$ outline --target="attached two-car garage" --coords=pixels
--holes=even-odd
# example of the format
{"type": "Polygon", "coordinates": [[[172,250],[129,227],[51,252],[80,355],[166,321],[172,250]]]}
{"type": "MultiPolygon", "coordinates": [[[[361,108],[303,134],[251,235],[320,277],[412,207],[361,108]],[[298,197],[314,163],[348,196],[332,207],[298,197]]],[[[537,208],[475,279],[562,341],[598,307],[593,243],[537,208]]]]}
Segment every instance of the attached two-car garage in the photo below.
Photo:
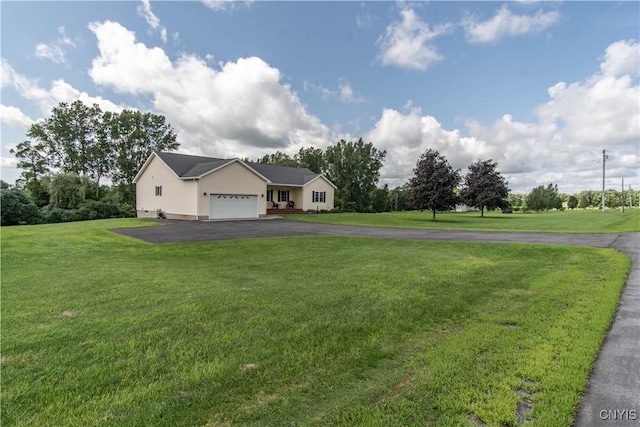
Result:
{"type": "Polygon", "coordinates": [[[258,199],[256,195],[222,194],[210,194],[210,212],[209,219],[215,219],[258,218],[258,199]]]}

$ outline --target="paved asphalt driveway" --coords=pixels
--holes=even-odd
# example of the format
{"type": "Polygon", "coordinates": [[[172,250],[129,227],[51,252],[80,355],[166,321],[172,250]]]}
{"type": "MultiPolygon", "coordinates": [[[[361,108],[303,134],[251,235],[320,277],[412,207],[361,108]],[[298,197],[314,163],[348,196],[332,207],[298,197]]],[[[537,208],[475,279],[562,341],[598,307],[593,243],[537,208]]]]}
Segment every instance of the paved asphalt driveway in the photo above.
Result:
{"type": "Polygon", "coordinates": [[[217,222],[161,221],[167,225],[160,227],[145,227],[113,230],[118,233],[154,243],[209,241],[246,238],[261,238],[291,236],[318,236],[322,235],[446,241],[543,243],[576,245],[617,249],[631,257],[633,266],[621,298],[617,314],[602,346],[591,375],[587,394],[574,422],[574,427],[609,426],[640,426],[640,233],[617,234],[579,234],[457,231],[402,229],[352,226],[306,223],[273,219],[269,220],[223,221],[217,222]]]}

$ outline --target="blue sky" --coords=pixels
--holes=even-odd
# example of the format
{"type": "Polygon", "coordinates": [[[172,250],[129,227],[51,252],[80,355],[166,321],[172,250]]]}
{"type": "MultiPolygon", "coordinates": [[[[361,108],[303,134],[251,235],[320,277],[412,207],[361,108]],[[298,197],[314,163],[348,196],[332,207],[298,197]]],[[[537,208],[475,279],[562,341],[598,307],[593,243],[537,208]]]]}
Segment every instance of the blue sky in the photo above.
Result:
{"type": "Polygon", "coordinates": [[[640,2],[270,2],[264,1],[242,2],[0,2],[2,74],[0,115],[2,180],[12,182],[20,175],[9,149],[23,140],[30,124],[48,116],[53,106],[78,99],[115,111],[132,108],[164,115],[177,132],[182,152],[217,157],[258,157],[278,150],[293,154],[301,147],[327,147],[340,139],[355,140],[361,137],[388,152],[380,181],[392,187],[406,183],[421,152],[436,148],[464,173],[467,165],[479,159],[494,159],[515,192],[529,192],[533,187],[556,182],[563,193],[601,188],[602,149],[608,150],[607,187],[620,188],[620,179],[640,189],[640,46],[640,2]]]}

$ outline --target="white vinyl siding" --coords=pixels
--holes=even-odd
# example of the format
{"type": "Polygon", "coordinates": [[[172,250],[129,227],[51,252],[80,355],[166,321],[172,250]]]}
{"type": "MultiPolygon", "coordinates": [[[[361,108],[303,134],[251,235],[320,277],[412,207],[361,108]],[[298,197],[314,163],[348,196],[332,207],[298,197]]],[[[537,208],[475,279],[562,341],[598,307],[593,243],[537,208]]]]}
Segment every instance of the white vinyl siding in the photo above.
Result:
{"type": "Polygon", "coordinates": [[[159,158],[154,156],[136,183],[136,209],[139,211],[155,211],[160,210],[169,214],[195,216],[196,212],[196,194],[197,188],[195,181],[184,181],[179,179],[159,158]]]}
{"type": "Polygon", "coordinates": [[[296,206],[304,210],[330,210],[334,208],[334,188],[327,180],[322,177],[320,177],[303,187],[303,196],[300,203],[296,206]]]}

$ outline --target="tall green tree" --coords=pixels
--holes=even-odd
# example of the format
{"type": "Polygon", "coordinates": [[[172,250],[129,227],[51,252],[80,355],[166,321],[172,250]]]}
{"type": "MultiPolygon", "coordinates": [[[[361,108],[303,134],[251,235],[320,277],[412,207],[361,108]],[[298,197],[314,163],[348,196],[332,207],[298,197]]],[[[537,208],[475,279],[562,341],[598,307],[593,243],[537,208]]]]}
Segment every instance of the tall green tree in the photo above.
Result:
{"type": "Polygon", "coordinates": [[[488,160],[479,160],[469,166],[468,172],[464,178],[464,185],[460,192],[461,201],[469,206],[480,209],[481,213],[481,217],[483,217],[485,208],[489,209],[500,208],[502,209],[509,205],[506,199],[509,192],[506,180],[502,177],[501,173],[497,170],[497,163],[490,159],[488,160]]]}
{"type": "Polygon", "coordinates": [[[114,149],[112,181],[118,185],[133,186],[133,180],[153,151],[172,151],[178,148],[179,144],[176,140],[176,134],[171,125],[167,123],[164,116],[132,110],[124,110],[118,114],[106,113],[104,121],[109,125],[109,138],[114,149]]]}
{"type": "Polygon", "coordinates": [[[381,188],[376,188],[373,199],[372,210],[375,212],[387,212],[391,210],[391,203],[390,192],[387,183],[381,188]]]}
{"type": "Polygon", "coordinates": [[[52,166],[64,172],[74,173],[83,176],[95,176],[93,165],[99,161],[96,157],[104,157],[104,153],[99,153],[96,147],[97,136],[101,122],[102,112],[97,104],[88,107],[81,101],[76,101],[70,104],[64,102],[53,108],[51,117],[33,124],[26,135],[38,145],[42,147],[49,158],[52,166]]]}
{"type": "Polygon", "coordinates": [[[364,212],[371,210],[377,184],[379,180],[381,168],[387,151],[375,148],[371,142],[365,143],[361,138],[356,142],[341,140],[336,144],[327,148],[324,155],[325,163],[323,173],[337,188],[337,197],[342,200],[346,209],[364,212]]]}
{"type": "Polygon", "coordinates": [[[49,202],[49,193],[47,187],[43,182],[43,178],[47,176],[50,172],[51,159],[46,153],[44,146],[40,143],[34,143],[30,140],[26,140],[17,145],[15,149],[11,149],[10,153],[14,154],[18,160],[17,167],[23,170],[20,177],[21,185],[37,206],[40,207],[46,206],[49,202]]]}
{"type": "Polygon", "coordinates": [[[562,202],[558,192],[557,185],[551,183],[547,186],[541,185],[535,188],[527,195],[526,202],[527,208],[534,211],[540,211],[552,209],[560,209],[562,206],[562,202]]]}
{"type": "Polygon", "coordinates": [[[325,163],[324,153],[322,149],[312,147],[306,148],[302,147],[299,151],[294,157],[294,159],[298,164],[299,167],[307,168],[311,170],[316,173],[322,173],[325,163]]]}
{"type": "Polygon", "coordinates": [[[412,205],[421,210],[428,210],[432,211],[432,219],[436,221],[436,214],[437,210],[449,210],[454,208],[458,201],[458,197],[455,192],[456,188],[460,182],[461,178],[458,170],[454,170],[445,157],[435,150],[430,149],[421,155],[414,170],[414,176],[410,179],[411,193],[411,201],[412,205]]]}
{"type": "Polygon", "coordinates": [[[26,140],[17,145],[15,149],[10,149],[10,153],[14,154],[18,160],[17,167],[22,169],[21,177],[26,181],[39,181],[41,177],[46,175],[50,172],[51,162],[42,143],[34,143],[30,140],[26,140]]]}
{"type": "Polygon", "coordinates": [[[275,153],[264,155],[262,158],[258,159],[257,163],[269,164],[282,166],[295,167],[299,167],[298,161],[287,154],[280,151],[276,151],[275,153]]]}
{"type": "MultiPolygon", "coordinates": [[[[64,102],[53,108],[50,118],[32,124],[27,133],[29,139],[24,147],[29,150],[28,146],[46,158],[45,165],[47,169],[51,168],[89,178],[99,187],[101,178],[108,177],[112,167],[112,146],[104,136],[108,134],[108,124],[104,120],[102,111],[97,104],[89,106],[78,100],[70,104],[64,102]]],[[[32,167],[35,164],[32,157],[30,162],[32,167]]],[[[32,178],[27,178],[28,185],[32,178]]],[[[20,156],[20,152],[16,152],[16,156],[20,156]]]]}
{"type": "Polygon", "coordinates": [[[166,121],[164,116],[125,109],[121,113],[103,112],[97,104],[88,107],[79,100],[72,103],[61,103],[51,111],[51,116],[32,125],[27,132],[28,139],[21,143],[12,151],[18,159],[18,167],[23,169],[22,178],[26,190],[40,207],[49,203],[49,194],[45,185],[41,182],[43,178],[51,176],[52,171],[69,173],[92,180],[96,198],[99,198],[100,182],[103,178],[110,178],[122,195],[121,202],[135,204],[135,192],[133,188],[133,179],[153,151],[171,151],[178,148],[175,131],[166,121]]]}

